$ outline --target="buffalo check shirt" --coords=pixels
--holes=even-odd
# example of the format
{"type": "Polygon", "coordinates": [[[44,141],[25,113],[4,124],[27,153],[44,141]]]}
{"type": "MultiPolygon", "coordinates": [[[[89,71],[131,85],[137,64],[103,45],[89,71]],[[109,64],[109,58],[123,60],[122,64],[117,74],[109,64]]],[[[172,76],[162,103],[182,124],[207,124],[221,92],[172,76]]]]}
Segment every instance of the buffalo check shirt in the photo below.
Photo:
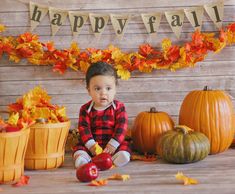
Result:
{"type": "Polygon", "coordinates": [[[118,149],[115,151],[122,150],[129,151],[128,143],[124,140],[127,130],[128,123],[128,119],[124,104],[116,100],[114,100],[106,109],[102,110],[96,110],[93,106],[93,101],[90,101],[82,106],[80,110],[78,128],[81,142],[79,143],[78,149],[86,150],[93,146],[96,142],[104,149],[108,142],[109,143],[118,149]],[[82,147],[81,143],[87,148],[82,147]]]}

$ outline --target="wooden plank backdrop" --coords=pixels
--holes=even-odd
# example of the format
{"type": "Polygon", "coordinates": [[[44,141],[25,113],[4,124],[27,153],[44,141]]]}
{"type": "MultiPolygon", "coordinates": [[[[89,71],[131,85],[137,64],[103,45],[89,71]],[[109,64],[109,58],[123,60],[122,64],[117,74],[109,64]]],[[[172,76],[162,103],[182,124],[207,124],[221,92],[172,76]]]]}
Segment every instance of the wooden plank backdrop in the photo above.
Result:
{"type": "MultiPolygon", "coordinates": [[[[78,1],[74,0],[59,0],[47,1],[39,0],[33,2],[72,11],[77,10],[93,13],[131,13],[132,17],[125,33],[122,42],[116,38],[110,20],[98,42],[91,30],[90,22],[86,23],[79,36],[73,37],[71,34],[69,19],[52,38],[48,14],[34,31],[40,37],[40,41],[44,42],[52,40],[57,48],[69,48],[71,41],[76,41],[81,49],[92,47],[104,49],[110,44],[117,46],[125,51],[137,51],[140,44],[147,43],[159,48],[162,38],[170,38],[174,44],[182,44],[191,39],[191,34],[195,31],[185,16],[181,37],[178,41],[166,20],[165,16],[163,15],[157,35],[154,39],[149,37],[139,14],[157,11],[164,11],[187,8],[194,6],[199,6],[216,1],[202,0],[160,0],[156,1],[152,0],[117,0],[113,1],[107,0],[82,0],[78,1]]],[[[160,111],[164,111],[169,113],[177,123],[180,106],[185,95],[192,90],[200,90],[206,85],[214,89],[224,90],[229,93],[235,105],[235,46],[228,46],[218,54],[209,54],[205,61],[199,63],[193,68],[182,69],[175,72],[171,72],[167,70],[156,71],[150,74],[134,72],[131,78],[127,81],[120,80],[118,88],[117,98],[125,103],[129,117],[129,127],[131,128],[134,119],[139,112],[149,110],[153,105],[160,111]]],[[[78,114],[80,106],[90,99],[85,89],[84,74],[70,70],[63,75],[52,72],[51,66],[35,66],[22,60],[17,64],[11,62],[4,56],[0,61],[0,110],[5,110],[8,103],[14,102],[20,96],[37,85],[44,87],[52,97],[52,103],[66,106],[68,115],[72,122],[72,127],[76,127],[78,114]]],[[[28,1],[6,0],[1,0],[0,13],[0,23],[4,24],[7,28],[3,35],[8,36],[16,36],[30,30],[29,17],[29,8],[28,1]]],[[[235,21],[235,0],[225,0],[223,26],[235,21]]],[[[202,30],[204,32],[219,32],[205,11],[204,15],[202,30]]]]}

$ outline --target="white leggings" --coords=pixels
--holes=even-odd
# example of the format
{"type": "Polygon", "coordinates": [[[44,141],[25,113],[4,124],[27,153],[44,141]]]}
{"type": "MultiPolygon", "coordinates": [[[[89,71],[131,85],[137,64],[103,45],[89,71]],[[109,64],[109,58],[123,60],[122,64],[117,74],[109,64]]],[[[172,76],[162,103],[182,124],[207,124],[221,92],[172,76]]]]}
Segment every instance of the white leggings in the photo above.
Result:
{"type": "MultiPolygon", "coordinates": [[[[130,153],[126,151],[119,151],[111,157],[115,166],[120,167],[126,165],[130,160],[130,153]]],[[[75,152],[73,156],[75,160],[75,167],[78,168],[78,167],[91,161],[91,158],[87,152],[83,150],[79,150],[75,152]]]]}

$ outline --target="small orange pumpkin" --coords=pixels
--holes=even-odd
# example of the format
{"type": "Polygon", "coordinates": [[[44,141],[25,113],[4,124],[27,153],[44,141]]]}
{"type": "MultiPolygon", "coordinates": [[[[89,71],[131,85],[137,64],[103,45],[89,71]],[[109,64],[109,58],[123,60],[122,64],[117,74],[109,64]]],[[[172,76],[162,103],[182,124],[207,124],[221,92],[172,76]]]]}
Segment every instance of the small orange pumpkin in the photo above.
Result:
{"type": "Polygon", "coordinates": [[[159,112],[153,107],[152,107],[149,112],[142,112],[138,114],[134,122],[133,128],[132,130],[132,134],[134,149],[141,153],[156,153],[156,147],[158,140],[162,133],[163,133],[174,128],[174,123],[170,116],[167,113],[163,112],[159,112]]]}
{"type": "Polygon", "coordinates": [[[233,104],[230,98],[224,91],[218,90],[209,90],[207,86],[203,90],[199,90],[191,91],[184,99],[180,109],[179,118],[179,125],[186,125],[191,128],[195,130],[203,133],[207,136],[210,141],[211,147],[210,154],[214,154],[222,152],[228,149],[228,148],[232,142],[234,135],[235,123],[233,120],[234,115],[234,111],[233,104]]]}

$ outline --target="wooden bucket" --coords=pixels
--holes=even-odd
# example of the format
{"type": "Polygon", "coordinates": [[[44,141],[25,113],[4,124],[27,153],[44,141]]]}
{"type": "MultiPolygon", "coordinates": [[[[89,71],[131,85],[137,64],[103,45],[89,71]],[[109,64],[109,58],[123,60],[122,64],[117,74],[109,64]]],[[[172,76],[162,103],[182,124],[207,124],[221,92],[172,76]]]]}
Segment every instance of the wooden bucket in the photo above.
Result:
{"type": "Polygon", "coordinates": [[[0,133],[0,183],[5,183],[14,181],[18,181],[20,178],[24,173],[24,159],[26,151],[29,135],[30,130],[28,128],[23,130],[15,132],[0,133]]]}
{"type": "Polygon", "coordinates": [[[39,124],[39,123],[34,125],[30,127],[30,135],[25,157],[25,168],[35,170],[44,170],[49,169],[56,168],[62,165],[64,161],[65,145],[70,125],[70,121],[61,123],[39,124]]]}

